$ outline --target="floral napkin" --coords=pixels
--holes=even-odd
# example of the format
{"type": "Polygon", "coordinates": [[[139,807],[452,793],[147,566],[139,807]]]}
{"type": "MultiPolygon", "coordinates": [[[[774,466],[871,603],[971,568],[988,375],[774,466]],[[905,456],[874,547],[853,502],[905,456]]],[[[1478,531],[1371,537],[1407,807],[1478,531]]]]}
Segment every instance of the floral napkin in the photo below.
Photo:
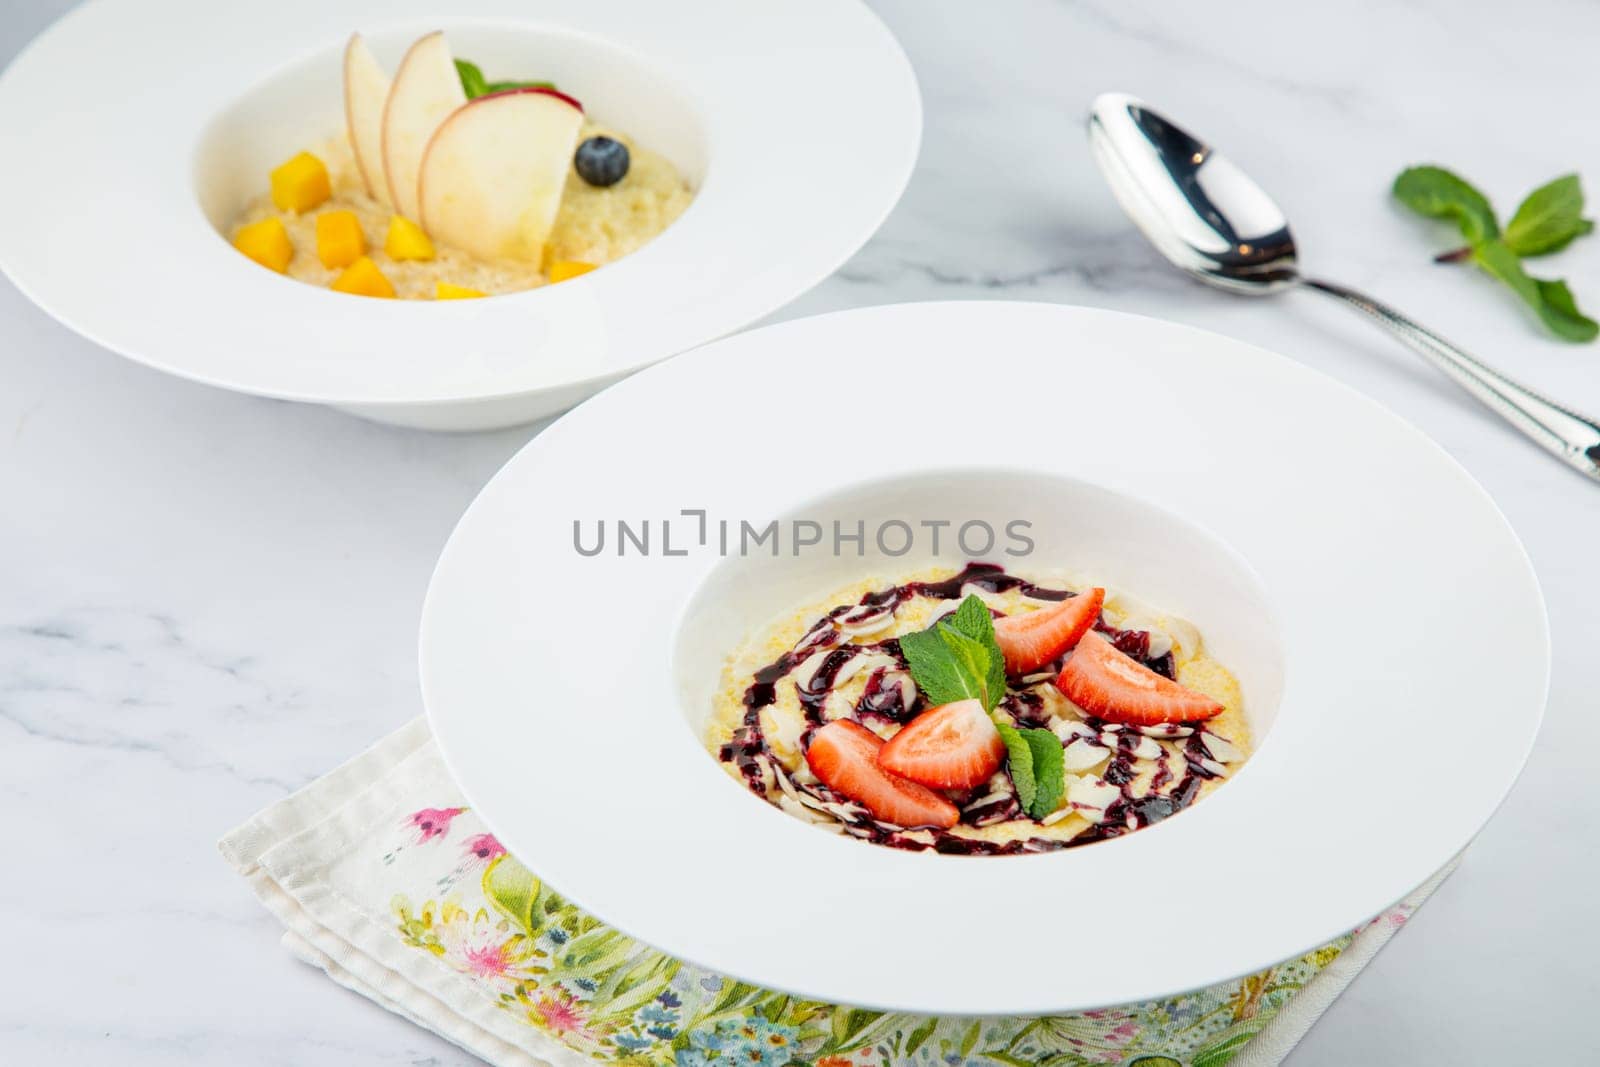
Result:
{"type": "Polygon", "coordinates": [[[733,980],[670,957],[610,928],[555,893],[505,850],[462,801],[424,722],[419,718],[332,773],[263,811],[221,841],[223,855],[285,926],[284,946],[337,981],[499,1067],[589,1067],[594,1063],[846,1067],[1135,1064],[1141,1067],[1255,1067],[1279,1063],[1333,1000],[1453,868],[1453,863],[1399,906],[1317,950],[1259,973],[1178,997],[1050,1017],[982,1019],[889,1014],[809,1001],[733,980]]]}

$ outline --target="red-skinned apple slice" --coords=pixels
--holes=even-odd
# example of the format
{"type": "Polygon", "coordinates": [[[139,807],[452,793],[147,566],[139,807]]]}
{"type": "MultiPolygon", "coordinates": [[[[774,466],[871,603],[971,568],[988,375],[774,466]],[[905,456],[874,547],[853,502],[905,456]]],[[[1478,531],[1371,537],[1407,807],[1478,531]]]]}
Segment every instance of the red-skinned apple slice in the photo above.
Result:
{"type": "Polygon", "coordinates": [[[390,79],[357,32],[351,35],[344,54],[344,95],[348,140],[367,193],[386,206],[390,204],[382,150],[383,118],[390,90],[390,79]]]}
{"type": "Polygon", "coordinates": [[[451,53],[442,31],[420,37],[410,48],[397,68],[385,105],[382,128],[383,165],[390,199],[396,212],[420,223],[419,173],[423,157],[430,140],[443,122],[467,102],[451,53]]]}
{"type": "Polygon", "coordinates": [[[538,262],[558,209],[583,120],[582,108],[575,100],[548,89],[516,89],[479,97],[457,110],[439,128],[427,147],[420,174],[421,223],[431,236],[481,258],[538,262]]]}

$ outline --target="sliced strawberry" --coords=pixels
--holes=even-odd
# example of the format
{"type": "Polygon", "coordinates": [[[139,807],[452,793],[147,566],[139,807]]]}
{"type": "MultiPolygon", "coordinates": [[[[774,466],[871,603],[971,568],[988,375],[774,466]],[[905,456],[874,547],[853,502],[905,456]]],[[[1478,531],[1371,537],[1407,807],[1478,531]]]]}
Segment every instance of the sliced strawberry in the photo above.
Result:
{"type": "Polygon", "coordinates": [[[924,711],[886,742],[877,755],[878,765],[920,784],[939,789],[970,789],[988,780],[998,769],[1007,751],[997,729],[977,699],[965,699],[924,711]]]}
{"type": "Polygon", "coordinates": [[[829,787],[866,807],[876,819],[909,829],[927,827],[949,829],[958,821],[959,811],[949,800],[921,785],[884,770],[876,759],[883,742],[867,728],[851,720],[839,719],[822,726],[813,736],[805,758],[814,774],[829,787]]]}
{"type": "Polygon", "coordinates": [[[1172,722],[1189,722],[1212,718],[1225,710],[1222,704],[1150,670],[1121,652],[1097,633],[1084,634],[1055,683],[1071,702],[1091,715],[1114,722],[1144,725],[1172,722]]]}
{"type": "Polygon", "coordinates": [[[1014,676],[1030,673],[1052,662],[1074,646],[1096,621],[1103,605],[1106,590],[1097,587],[1048,607],[1022,614],[995,619],[994,625],[996,640],[1004,656],[1008,673],[1014,676]]]}

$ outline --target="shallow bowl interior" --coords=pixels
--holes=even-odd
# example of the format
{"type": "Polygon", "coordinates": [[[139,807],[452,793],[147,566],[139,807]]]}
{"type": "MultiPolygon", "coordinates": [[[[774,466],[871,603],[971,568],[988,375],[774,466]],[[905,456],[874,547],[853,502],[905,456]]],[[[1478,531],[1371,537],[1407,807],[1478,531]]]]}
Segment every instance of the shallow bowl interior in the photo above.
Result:
{"type": "MultiPolygon", "coordinates": [[[[477,63],[490,79],[547,79],[579,100],[590,120],[624,130],[645,131],[647,145],[670,160],[696,189],[702,184],[709,164],[709,147],[702,119],[678,80],[645,57],[602,38],[550,25],[441,17],[426,24],[386,25],[363,29],[363,36],[386,71],[394,71],[408,46],[423,32],[444,29],[456,55],[477,63]]],[[[245,90],[204,128],[195,147],[194,183],[201,209],[214,228],[225,235],[241,208],[264,191],[264,175],[295,153],[345,135],[341,63],[344,41],[332,40],[245,90]]]]}
{"type": "Polygon", "coordinates": [[[973,559],[1003,564],[1011,571],[1028,575],[1031,562],[1051,571],[1067,568],[1197,625],[1212,655],[1236,674],[1244,695],[1245,710],[1257,747],[1277,714],[1283,686],[1283,657],[1266,590],[1245,560],[1214,536],[1174,514],[1133,496],[1047,472],[972,468],[929,472],[842,488],[799,506],[779,519],[772,552],[762,545],[750,550],[741,530],[732,534],[734,551],[713,569],[688,603],[676,641],[675,669],[682,710],[696,737],[703,736],[729,652],[775,621],[837,589],[870,576],[887,584],[931,567],[954,569],[973,559]],[[795,524],[805,524],[800,539],[819,543],[793,551],[795,524]],[[937,551],[931,532],[942,531],[937,551]]]}

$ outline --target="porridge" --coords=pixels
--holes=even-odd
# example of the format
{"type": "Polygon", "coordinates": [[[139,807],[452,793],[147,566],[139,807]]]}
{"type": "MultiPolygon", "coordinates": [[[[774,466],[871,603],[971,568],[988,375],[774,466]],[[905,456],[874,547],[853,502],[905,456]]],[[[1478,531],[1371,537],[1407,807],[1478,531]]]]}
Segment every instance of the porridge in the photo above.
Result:
{"type": "Polygon", "coordinates": [[[976,562],[959,571],[919,574],[899,583],[861,582],[789,615],[736,651],[726,666],[706,742],[728,772],[761,798],[823,828],[895,847],[963,854],[1005,854],[1053,850],[1126,834],[1179,812],[1218,787],[1251,750],[1236,679],[1207,654],[1194,626],[1087,583],[1064,579],[1031,581],[976,562]]]}
{"type": "Polygon", "coordinates": [[[578,102],[545,82],[488,82],[474,64],[452,57],[442,34],[433,33],[414,43],[391,80],[357,34],[345,50],[345,135],[292,157],[270,173],[270,188],[243,208],[228,234],[236,248],[263,266],[308,284],[358,295],[407,299],[456,299],[509,293],[575,278],[632,253],[670,226],[694,199],[688,183],[671,162],[627,134],[589,121],[578,102]]]}

